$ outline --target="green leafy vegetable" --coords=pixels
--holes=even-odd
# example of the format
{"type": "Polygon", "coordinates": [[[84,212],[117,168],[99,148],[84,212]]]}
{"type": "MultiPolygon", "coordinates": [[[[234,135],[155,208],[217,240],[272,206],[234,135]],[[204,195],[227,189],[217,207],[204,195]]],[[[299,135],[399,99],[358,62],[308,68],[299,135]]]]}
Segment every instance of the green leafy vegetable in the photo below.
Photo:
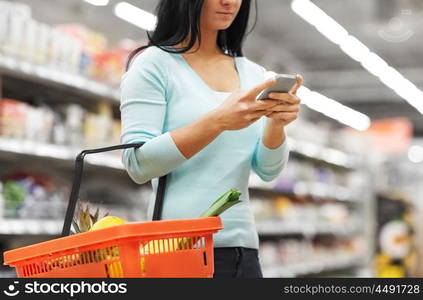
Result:
{"type": "Polygon", "coordinates": [[[225,193],[218,198],[200,217],[206,217],[217,216],[221,214],[229,208],[236,204],[240,202],[239,197],[242,193],[237,189],[231,189],[225,193]]]}

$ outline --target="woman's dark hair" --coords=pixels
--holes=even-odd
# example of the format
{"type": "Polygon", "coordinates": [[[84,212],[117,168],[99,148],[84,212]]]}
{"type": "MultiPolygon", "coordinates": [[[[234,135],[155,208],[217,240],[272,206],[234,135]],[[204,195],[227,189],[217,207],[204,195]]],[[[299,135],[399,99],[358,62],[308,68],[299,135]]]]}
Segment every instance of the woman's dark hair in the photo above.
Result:
{"type": "MultiPolygon", "coordinates": [[[[131,52],[128,58],[126,68],[128,68],[133,58],[140,52],[149,47],[154,45],[165,51],[172,53],[183,53],[191,49],[194,45],[198,37],[199,43],[201,43],[200,18],[204,0],[160,0],[156,8],[155,12],[157,16],[157,25],[151,36],[147,30],[148,44],[140,47],[131,52]],[[178,44],[186,39],[191,32],[190,40],[187,46],[177,50],[165,49],[164,46],[172,46],[178,44]]],[[[250,31],[246,33],[249,19],[251,0],[243,0],[240,9],[236,17],[230,26],[225,30],[219,30],[217,41],[218,46],[227,54],[231,56],[243,56],[242,51],[242,45],[245,35],[250,33],[255,27],[257,20],[257,3],[255,0],[255,21],[250,31]]]]}

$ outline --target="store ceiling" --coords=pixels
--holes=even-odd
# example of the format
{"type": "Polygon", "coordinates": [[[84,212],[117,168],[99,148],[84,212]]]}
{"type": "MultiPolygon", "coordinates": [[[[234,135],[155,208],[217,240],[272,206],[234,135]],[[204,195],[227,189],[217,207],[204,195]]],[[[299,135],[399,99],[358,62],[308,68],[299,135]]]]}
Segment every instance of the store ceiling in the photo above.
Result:
{"type": "MultiPolygon", "coordinates": [[[[373,119],[402,116],[410,119],[414,124],[415,135],[423,136],[423,119],[420,113],[364,69],[355,61],[345,55],[338,47],[323,36],[313,27],[294,13],[290,7],[291,0],[258,0],[258,22],[253,33],[245,41],[245,55],[251,59],[276,72],[302,73],[308,87],[351,107],[369,115],[373,119]]],[[[419,87],[423,90],[423,57],[422,53],[423,25],[423,0],[316,0],[312,1],[326,12],[366,45],[419,87]]],[[[146,38],[145,32],[114,17],[112,9],[117,0],[111,0],[109,7],[94,7],[80,0],[27,0],[21,1],[32,5],[35,18],[49,23],[82,22],[94,29],[106,33],[113,42],[125,37],[136,39],[146,38]],[[55,14],[47,13],[52,6],[55,10],[55,14]]],[[[158,0],[145,0],[141,1],[129,0],[127,1],[153,13],[158,0]]],[[[319,119],[328,119],[320,114],[312,113],[310,118],[319,119]]]]}

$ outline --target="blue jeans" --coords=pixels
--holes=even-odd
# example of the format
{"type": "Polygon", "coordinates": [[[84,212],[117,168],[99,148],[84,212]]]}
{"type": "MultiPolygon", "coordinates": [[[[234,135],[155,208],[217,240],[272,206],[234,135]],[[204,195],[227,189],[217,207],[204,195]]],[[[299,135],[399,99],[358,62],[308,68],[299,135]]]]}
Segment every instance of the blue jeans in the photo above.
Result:
{"type": "Polygon", "coordinates": [[[226,247],[224,248],[214,248],[214,278],[261,278],[263,277],[260,264],[259,262],[258,251],[257,249],[246,248],[242,247],[226,247]]]}

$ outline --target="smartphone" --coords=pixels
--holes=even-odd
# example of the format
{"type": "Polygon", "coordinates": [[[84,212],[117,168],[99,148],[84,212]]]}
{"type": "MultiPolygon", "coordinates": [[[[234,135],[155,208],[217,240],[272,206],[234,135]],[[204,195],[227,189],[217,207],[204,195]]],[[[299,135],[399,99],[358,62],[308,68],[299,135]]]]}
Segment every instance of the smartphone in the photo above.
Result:
{"type": "Polygon", "coordinates": [[[296,75],[286,74],[278,74],[274,76],[276,77],[276,82],[271,86],[262,91],[257,97],[256,100],[264,100],[269,98],[269,93],[274,92],[285,93],[289,92],[291,88],[295,85],[296,81],[296,75]]]}

